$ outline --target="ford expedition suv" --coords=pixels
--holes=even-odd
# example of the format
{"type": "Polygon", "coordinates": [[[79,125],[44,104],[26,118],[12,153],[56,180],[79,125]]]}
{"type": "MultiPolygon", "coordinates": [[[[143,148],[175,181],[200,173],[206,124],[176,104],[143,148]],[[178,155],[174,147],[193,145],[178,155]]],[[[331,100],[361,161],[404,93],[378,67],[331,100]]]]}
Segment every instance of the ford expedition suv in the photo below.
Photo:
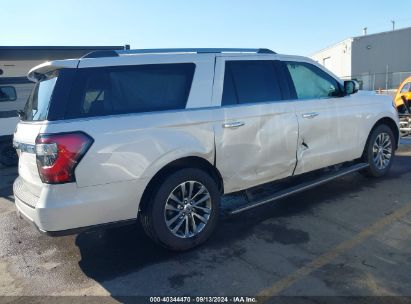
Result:
{"type": "Polygon", "coordinates": [[[251,202],[238,210],[245,210],[303,190],[347,173],[360,170],[374,177],[384,176],[391,166],[399,135],[397,110],[388,97],[361,93],[355,81],[342,81],[316,62],[304,57],[281,55],[267,49],[171,49],[153,50],[95,51],[79,59],[57,60],[39,65],[29,72],[28,78],[36,83],[14,135],[14,145],[19,155],[19,175],[14,184],[15,201],[19,215],[33,223],[41,231],[53,235],[75,233],[89,227],[139,220],[147,233],[155,242],[174,250],[185,250],[204,242],[211,234],[218,221],[221,196],[243,191],[271,182],[300,178],[300,184],[281,190],[270,197],[251,202]],[[318,171],[325,172],[323,177],[309,175],[318,171]]]}

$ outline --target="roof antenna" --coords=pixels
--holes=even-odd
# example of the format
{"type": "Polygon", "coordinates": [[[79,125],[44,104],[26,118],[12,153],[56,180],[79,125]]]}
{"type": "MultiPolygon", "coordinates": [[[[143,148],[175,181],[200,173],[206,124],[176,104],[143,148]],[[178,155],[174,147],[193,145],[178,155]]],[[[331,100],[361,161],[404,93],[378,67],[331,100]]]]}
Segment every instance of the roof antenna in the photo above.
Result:
{"type": "Polygon", "coordinates": [[[367,34],[367,29],[369,28],[365,27],[363,29],[363,35],[366,36],[367,34]]]}
{"type": "Polygon", "coordinates": [[[392,25],[392,29],[394,32],[395,28],[395,21],[393,20],[391,20],[392,25]]]}

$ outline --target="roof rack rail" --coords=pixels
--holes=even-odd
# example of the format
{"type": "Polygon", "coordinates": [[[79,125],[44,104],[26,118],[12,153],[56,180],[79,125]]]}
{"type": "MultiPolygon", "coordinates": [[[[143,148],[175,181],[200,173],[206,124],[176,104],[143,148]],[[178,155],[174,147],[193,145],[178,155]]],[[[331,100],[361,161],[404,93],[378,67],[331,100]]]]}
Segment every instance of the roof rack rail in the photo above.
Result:
{"type": "Polygon", "coordinates": [[[117,57],[120,55],[145,54],[175,53],[195,53],[199,54],[210,53],[246,53],[269,54],[276,54],[276,52],[266,48],[173,48],[169,49],[139,49],[127,50],[129,49],[121,50],[106,50],[90,52],[81,58],[89,58],[112,57],[117,57]]]}
{"type": "Polygon", "coordinates": [[[261,48],[256,49],[254,48],[173,48],[169,49],[141,49],[125,50],[121,50],[115,51],[119,54],[135,54],[156,53],[259,53],[276,54],[272,50],[261,48]]]}

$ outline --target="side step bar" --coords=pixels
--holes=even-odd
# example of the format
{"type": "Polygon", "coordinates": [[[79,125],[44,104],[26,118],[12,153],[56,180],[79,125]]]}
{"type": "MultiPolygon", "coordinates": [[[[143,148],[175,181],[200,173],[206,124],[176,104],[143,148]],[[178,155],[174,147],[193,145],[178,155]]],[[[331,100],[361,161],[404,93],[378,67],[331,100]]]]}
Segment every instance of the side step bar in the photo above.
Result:
{"type": "Polygon", "coordinates": [[[250,209],[264,205],[297,193],[310,189],[328,182],[335,179],[349,174],[355,172],[359,171],[368,167],[369,165],[365,163],[360,163],[347,167],[346,167],[338,171],[326,174],[316,179],[301,183],[297,185],[286,188],[278,191],[271,195],[260,200],[255,201],[233,209],[228,212],[228,215],[234,215],[250,209]]]}

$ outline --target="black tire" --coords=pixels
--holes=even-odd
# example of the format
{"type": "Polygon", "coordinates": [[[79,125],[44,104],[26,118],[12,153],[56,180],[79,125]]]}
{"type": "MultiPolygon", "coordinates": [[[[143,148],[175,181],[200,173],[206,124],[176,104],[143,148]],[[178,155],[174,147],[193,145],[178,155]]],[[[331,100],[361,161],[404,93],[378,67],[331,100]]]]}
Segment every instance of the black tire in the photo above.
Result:
{"type": "Polygon", "coordinates": [[[193,168],[187,168],[175,172],[166,177],[153,192],[150,199],[145,205],[139,216],[142,225],[147,235],[156,243],[168,249],[178,251],[188,250],[201,244],[207,240],[214,230],[217,224],[219,215],[220,195],[216,182],[211,176],[202,170],[193,168]],[[170,199],[171,193],[176,194],[181,202],[182,194],[180,196],[175,191],[182,193],[181,183],[191,187],[191,182],[195,182],[193,188],[199,189],[200,185],[206,188],[205,192],[201,193],[196,197],[194,190],[192,191],[193,195],[190,196],[186,190],[187,197],[191,197],[195,198],[199,197],[203,198],[208,196],[204,193],[208,192],[210,199],[206,199],[207,209],[209,205],[212,212],[202,214],[203,218],[209,217],[207,223],[205,224],[194,216],[195,212],[201,213],[202,211],[191,206],[186,206],[194,209],[187,211],[185,205],[177,203],[175,207],[179,208],[183,207],[185,210],[165,210],[166,205],[174,204],[174,200],[170,199]],[[178,224],[173,227],[169,227],[166,222],[167,215],[175,219],[174,215],[179,216],[176,222],[184,221],[183,225],[183,232],[179,231],[182,229],[177,227],[178,231],[173,233],[171,228],[175,228],[178,224]],[[189,225],[193,232],[193,236],[175,235],[178,233],[187,233],[185,226],[189,225]],[[194,235],[194,224],[199,231],[194,235]],[[184,217],[180,214],[184,212],[184,217]],[[203,227],[199,230],[200,225],[203,227]],[[188,224],[185,221],[189,221],[188,224]]]}
{"type": "Polygon", "coordinates": [[[5,166],[16,166],[18,162],[18,157],[16,151],[10,142],[3,142],[1,143],[0,144],[0,163],[5,166]]]}
{"type": "Polygon", "coordinates": [[[371,133],[369,137],[364,151],[363,160],[370,166],[364,171],[365,175],[372,177],[381,177],[385,175],[390,169],[395,155],[396,145],[396,140],[394,135],[390,127],[384,124],[381,124],[374,128],[371,133]],[[376,143],[377,139],[380,135],[380,138],[384,137],[390,141],[390,145],[388,149],[384,149],[385,153],[391,153],[388,160],[386,154],[383,159],[387,159],[387,163],[380,166],[376,159],[374,146],[376,143]]]}

